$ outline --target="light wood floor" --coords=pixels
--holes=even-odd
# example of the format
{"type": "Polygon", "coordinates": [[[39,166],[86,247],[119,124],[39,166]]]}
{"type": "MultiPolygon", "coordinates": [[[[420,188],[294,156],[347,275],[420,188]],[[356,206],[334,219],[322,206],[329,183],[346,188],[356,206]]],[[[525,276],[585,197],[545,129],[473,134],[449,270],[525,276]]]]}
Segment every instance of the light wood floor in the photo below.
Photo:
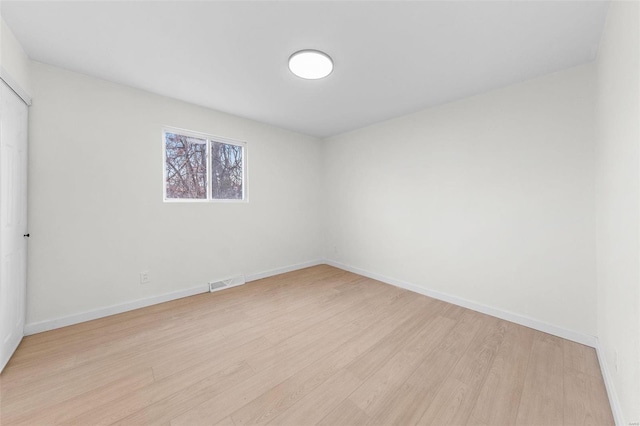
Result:
{"type": "Polygon", "coordinates": [[[611,425],[613,421],[595,352],[591,348],[326,266],[318,266],[258,281],[217,293],[199,295],[25,338],[1,376],[1,425],[41,425],[50,424],[87,425],[127,424],[214,425],[282,424],[293,425],[442,425],[446,424],[505,425],[611,425]]]}

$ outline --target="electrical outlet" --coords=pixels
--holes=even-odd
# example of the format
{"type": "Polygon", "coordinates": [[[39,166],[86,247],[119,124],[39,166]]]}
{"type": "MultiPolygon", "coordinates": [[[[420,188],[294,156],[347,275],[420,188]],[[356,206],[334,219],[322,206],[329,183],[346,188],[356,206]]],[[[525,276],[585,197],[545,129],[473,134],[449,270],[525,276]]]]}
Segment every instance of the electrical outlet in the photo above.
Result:
{"type": "Polygon", "coordinates": [[[147,271],[142,271],[140,274],[140,283],[142,284],[146,284],[150,282],[149,272],[147,271]]]}

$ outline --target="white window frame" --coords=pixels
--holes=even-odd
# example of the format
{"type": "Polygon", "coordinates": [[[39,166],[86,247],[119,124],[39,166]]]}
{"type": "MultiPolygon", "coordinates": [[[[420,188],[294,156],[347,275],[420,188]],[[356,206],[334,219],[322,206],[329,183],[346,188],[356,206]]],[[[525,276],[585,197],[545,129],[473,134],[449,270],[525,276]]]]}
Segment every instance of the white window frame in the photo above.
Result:
{"type": "Polygon", "coordinates": [[[227,138],[174,127],[166,126],[162,128],[162,140],[163,194],[163,201],[168,203],[248,203],[247,180],[247,143],[227,138]],[[207,199],[189,198],[168,198],[166,191],[167,178],[166,161],[166,133],[173,133],[205,140],[206,150],[206,161],[207,167],[206,185],[207,199]],[[216,142],[234,145],[242,147],[242,199],[212,199],[212,193],[211,170],[211,142],[216,142]]]}

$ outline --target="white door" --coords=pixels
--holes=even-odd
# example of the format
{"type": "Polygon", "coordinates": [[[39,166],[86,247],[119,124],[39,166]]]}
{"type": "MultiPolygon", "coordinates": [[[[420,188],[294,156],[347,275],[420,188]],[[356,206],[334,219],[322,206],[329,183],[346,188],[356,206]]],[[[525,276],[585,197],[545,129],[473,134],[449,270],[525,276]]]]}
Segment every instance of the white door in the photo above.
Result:
{"type": "Polygon", "coordinates": [[[4,81],[0,80],[0,370],[1,372],[22,339],[25,317],[26,277],[26,253],[27,213],[27,144],[28,108],[21,98],[11,90],[4,81]]]}

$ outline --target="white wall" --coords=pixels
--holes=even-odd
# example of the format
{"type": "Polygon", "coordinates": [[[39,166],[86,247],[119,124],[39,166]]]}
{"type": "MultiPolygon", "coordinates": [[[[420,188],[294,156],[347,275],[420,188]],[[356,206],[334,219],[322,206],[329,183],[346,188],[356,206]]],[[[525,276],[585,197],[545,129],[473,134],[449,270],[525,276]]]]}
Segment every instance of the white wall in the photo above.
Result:
{"type": "Polygon", "coordinates": [[[316,139],[178,101],[34,62],[32,66],[33,104],[30,111],[29,216],[31,238],[29,242],[28,323],[43,321],[187,288],[238,273],[252,274],[321,258],[320,225],[320,142],[316,139]],[[161,128],[168,125],[248,142],[248,203],[163,203],[163,166],[161,128]],[[139,284],[139,272],[150,270],[151,284],[139,284]]]}
{"type": "Polygon", "coordinates": [[[597,174],[598,322],[598,334],[603,364],[612,380],[614,394],[625,418],[620,424],[637,424],[640,420],[640,151],[640,84],[639,6],[637,2],[612,2],[609,11],[600,46],[597,63],[597,95],[598,137],[596,154],[597,162],[597,174]],[[615,368],[615,351],[619,356],[619,368],[615,368]]]}
{"type": "Polygon", "coordinates": [[[326,257],[340,263],[439,292],[592,336],[596,334],[595,234],[594,199],[594,66],[590,64],[429,110],[388,121],[326,140],[324,147],[327,238],[325,242],[326,257]]]}
{"type": "Polygon", "coordinates": [[[9,74],[13,80],[19,84],[21,88],[29,94],[31,93],[31,88],[29,74],[29,66],[30,60],[17,40],[11,30],[1,17],[0,19],[0,66],[4,68],[9,74]]]}

